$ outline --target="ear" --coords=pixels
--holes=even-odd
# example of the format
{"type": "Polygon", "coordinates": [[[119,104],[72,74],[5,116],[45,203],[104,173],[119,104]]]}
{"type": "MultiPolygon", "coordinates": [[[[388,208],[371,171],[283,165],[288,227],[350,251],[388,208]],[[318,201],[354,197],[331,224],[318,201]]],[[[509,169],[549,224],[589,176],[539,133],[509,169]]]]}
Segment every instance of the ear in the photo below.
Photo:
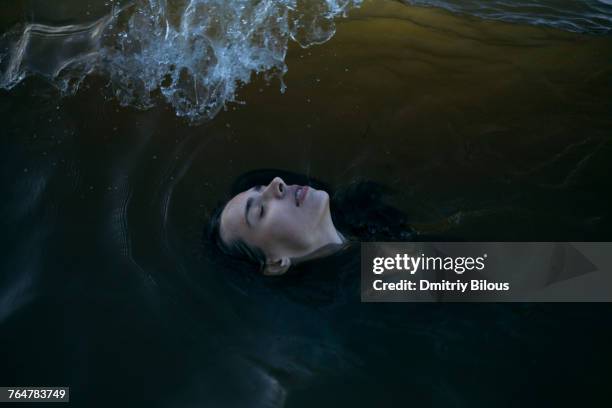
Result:
{"type": "Polygon", "coordinates": [[[288,270],[291,265],[291,260],[287,257],[283,257],[273,261],[266,261],[266,263],[263,270],[263,274],[267,276],[276,276],[284,274],[288,270]]]}

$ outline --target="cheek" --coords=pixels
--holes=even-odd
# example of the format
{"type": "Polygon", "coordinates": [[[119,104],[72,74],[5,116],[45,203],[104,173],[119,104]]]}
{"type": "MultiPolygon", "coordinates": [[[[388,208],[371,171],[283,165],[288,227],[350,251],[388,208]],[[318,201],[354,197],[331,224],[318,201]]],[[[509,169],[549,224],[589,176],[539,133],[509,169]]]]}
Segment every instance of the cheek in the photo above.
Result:
{"type": "Polygon", "coordinates": [[[281,245],[285,245],[293,247],[305,247],[309,245],[313,224],[311,214],[305,211],[296,211],[290,208],[284,208],[280,207],[275,209],[269,213],[270,216],[263,229],[268,237],[272,240],[281,245]]]}

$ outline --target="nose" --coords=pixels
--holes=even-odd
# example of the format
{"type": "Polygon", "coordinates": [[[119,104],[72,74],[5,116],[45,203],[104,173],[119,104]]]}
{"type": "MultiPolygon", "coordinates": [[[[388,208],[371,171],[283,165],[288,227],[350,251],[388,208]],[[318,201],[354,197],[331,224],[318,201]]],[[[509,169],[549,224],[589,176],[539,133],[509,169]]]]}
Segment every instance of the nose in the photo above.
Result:
{"type": "Polygon", "coordinates": [[[265,190],[263,194],[269,196],[277,198],[281,198],[284,196],[286,189],[286,185],[282,178],[276,176],[269,184],[265,190]]]}

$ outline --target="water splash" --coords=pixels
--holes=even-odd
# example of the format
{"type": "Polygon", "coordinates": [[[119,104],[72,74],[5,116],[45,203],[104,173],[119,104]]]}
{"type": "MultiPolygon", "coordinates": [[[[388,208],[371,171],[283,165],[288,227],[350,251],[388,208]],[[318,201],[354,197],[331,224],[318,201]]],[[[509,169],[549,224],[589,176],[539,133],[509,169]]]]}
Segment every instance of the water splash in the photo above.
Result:
{"type": "Polygon", "coordinates": [[[65,93],[72,93],[77,89],[80,82],[94,67],[98,59],[99,44],[105,29],[111,18],[105,17],[93,23],[56,27],[39,24],[28,24],[22,29],[16,29],[2,36],[0,40],[0,88],[11,89],[31,74],[38,74],[52,81],[65,93]]]}
{"type": "MultiPolygon", "coordinates": [[[[97,21],[63,26],[32,24],[18,26],[0,37],[0,88],[11,89],[31,75],[37,75],[48,80],[65,95],[74,94],[88,75],[96,74],[108,79],[110,89],[121,105],[147,109],[164,99],[179,116],[185,117],[192,123],[199,123],[212,118],[229,103],[236,101],[237,90],[252,79],[254,74],[261,74],[267,80],[279,78],[281,93],[285,88],[283,77],[287,70],[285,58],[289,43],[293,41],[304,47],[327,42],[335,33],[335,18],[345,16],[350,9],[361,5],[363,0],[136,0],[121,5],[115,0],[110,2],[110,12],[97,21]]],[[[546,26],[589,34],[612,34],[612,0],[561,1],[557,0],[398,0],[405,4],[446,8],[451,12],[478,16],[487,19],[546,26]]]]}
{"type": "Polygon", "coordinates": [[[188,118],[192,123],[198,123],[214,117],[228,102],[234,102],[238,88],[251,80],[253,74],[262,73],[267,80],[278,76],[283,92],[285,87],[282,79],[287,70],[285,59],[289,41],[294,41],[305,47],[326,42],[335,34],[334,18],[347,14],[349,9],[359,6],[363,0],[138,0],[121,7],[114,7],[109,14],[92,23],[56,27],[33,23],[15,29],[0,38],[0,88],[11,89],[29,75],[35,74],[47,79],[64,94],[74,94],[85,77],[94,72],[108,78],[111,89],[122,106],[129,105],[144,109],[153,107],[160,95],[173,107],[177,115],[188,118]]]}

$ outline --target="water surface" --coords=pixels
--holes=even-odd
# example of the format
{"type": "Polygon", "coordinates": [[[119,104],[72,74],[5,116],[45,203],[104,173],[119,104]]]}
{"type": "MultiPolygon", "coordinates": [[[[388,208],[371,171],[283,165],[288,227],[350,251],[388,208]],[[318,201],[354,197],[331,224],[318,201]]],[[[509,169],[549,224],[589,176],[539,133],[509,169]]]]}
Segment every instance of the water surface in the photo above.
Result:
{"type": "MultiPolygon", "coordinates": [[[[129,406],[206,406],[269,407],[397,405],[400,400],[420,406],[506,406],[605,402],[610,339],[609,305],[472,305],[360,304],[356,256],[323,262],[310,276],[278,284],[240,273],[202,248],[202,229],[211,211],[237,176],[251,169],[274,167],[310,174],[338,187],[358,178],[380,181],[398,191],[391,200],[419,230],[470,240],[610,240],[611,103],[612,38],[590,23],[571,30],[532,22],[542,20],[540,11],[504,2],[507,15],[531,16],[531,20],[471,15],[470,2],[462,2],[462,11],[430,2],[428,8],[378,0],[316,22],[322,36],[305,49],[287,33],[263,27],[283,41],[277,58],[255,69],[246,60],[237,77],[249,80],[231,86],[233,71],[217,78],[232,89],[211,108],[191,98],[191,104],[174,103],[158,86],[168,79],[151,65],[161,55],[117,48],[119,37],[94,37],[114,7],[103,3],[25,1],[2,7],[3,45],[20,39],[28,24],[44,24],[44,35],[28,49],[28,73],[0,91],[1,138],[0,333],[3,366],[0,383],[70,385],[72,402],[79,406],[107,406],[120,397],[129,406]],[[151,78],[151,88],[126,101],[123,86],[138,78],[151,78]],[[128,59],[129,72],[112,71],[128,59]],[[56,69],[75,56],[67,71],[56,69]],[[112,50],[115,54],[106,61],[99,56],[112,50]],[[49,27],[63,27],[59,38],[49,27]],[[73,49],[61,41],[72,38],[73,49]],[[64,36],[67,25],[75,36],[64,36]]],[[[610,16],[605,3],[540,2],[554,9],[549,20],[578,20],[581,12],[610,16]]],[[[190,55],[185,47],[162,64],[195,64],[203,48],[195,47],[190,55]]],[[[156,53],[172,52],[154,30],[138,31],[156,53]]],[[[121,20],[115,34],[125,32],[130,20],[121,20]]],[[[327,15],[325,10],[309,10],[307,16],[327,15]]],[[[179,74],[174,90],[185,90],[184,84],[179,74]]],[[[279,8],[289,2],[269,2],[279,8]]]]}

